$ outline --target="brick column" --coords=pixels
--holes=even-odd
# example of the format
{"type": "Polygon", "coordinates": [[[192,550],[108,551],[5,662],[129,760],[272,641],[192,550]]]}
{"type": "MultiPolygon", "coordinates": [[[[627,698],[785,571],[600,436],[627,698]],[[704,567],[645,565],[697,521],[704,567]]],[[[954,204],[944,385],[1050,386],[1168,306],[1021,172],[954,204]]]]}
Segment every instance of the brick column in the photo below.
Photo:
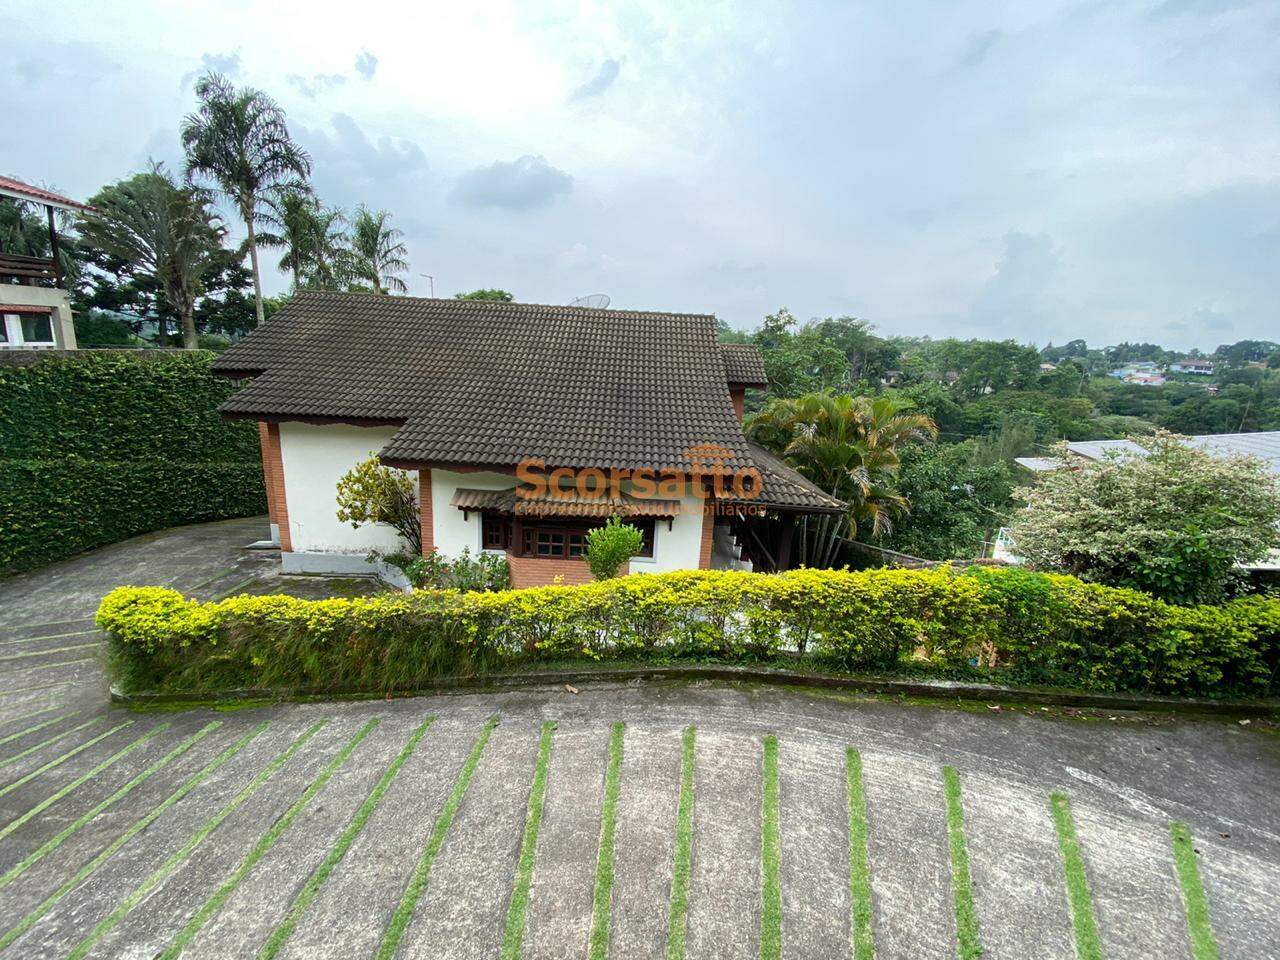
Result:
{"type": "Polygon", "coordinates": [[[715,519],[715,509],[716,501],[714,497],[708,496],[702,502],[703,512],[703,523],[700,546],[699,569],[710,569],[711,565],[715,519]]]}
{"type": "Polygon", "coordinates": [[[434,551],[434,533],[432,495],[432,481],[430,469],[418,471],[419,487],[420,526],[423,556],[428,556],[434,551]]]}
{"type": "Polygon", "coordinates": [[[284,472],[280,442],[279,425],[275,423],[260,424],[264,471],[264,478],[267,485],[269,508],[273,508],[272,520],[278,527],[281,551],[292,552],[284,472]]]}

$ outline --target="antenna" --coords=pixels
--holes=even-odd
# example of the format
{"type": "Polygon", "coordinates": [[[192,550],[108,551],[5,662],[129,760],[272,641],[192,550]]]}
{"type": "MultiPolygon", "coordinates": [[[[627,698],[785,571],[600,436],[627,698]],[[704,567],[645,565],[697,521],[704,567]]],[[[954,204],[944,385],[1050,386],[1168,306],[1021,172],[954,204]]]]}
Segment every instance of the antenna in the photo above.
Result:
{"type": "Polygon", "coordinates": [[[609,296],[605,294],[591,294],[574,299],[567,305],[575,307],[580,307],[596,309],[604,309],[609,307],[611,300],[609,296]]]}

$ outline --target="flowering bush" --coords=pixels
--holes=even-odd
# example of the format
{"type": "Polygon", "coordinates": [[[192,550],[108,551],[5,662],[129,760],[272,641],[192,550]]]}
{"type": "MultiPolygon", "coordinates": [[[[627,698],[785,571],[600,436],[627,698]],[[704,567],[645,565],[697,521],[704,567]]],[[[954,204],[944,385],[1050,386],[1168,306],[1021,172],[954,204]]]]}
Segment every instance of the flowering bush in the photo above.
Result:
{"type": "Polygon", "coordinates": [[[700,658],[728,662],[758,661],[803,652],[805,664],[847,670],[925,668],[1076,686],[1089,689],[1212,694],[1265,694],[1280,689],[1280,598],[1251,598],[1217,606],[1176,607],[1133,590],[1111,588],[1065,576],[986,568],[937,570],[796,570],[774,576],[726,570],[633,575],[581,585],[484,592],[426,590],[353,599],[310,601],[276,595],[200,603],[163,588],[118,588],[103,600],[97,622],[109,634],[114,679],[126,690],[208,691],[232,688],[392,691],[423,687],[438,677],[475,675],[499,667],[563,660],[700,658]]]}
{"type": "Polygon", "coordinates": [[[337,518],[355,528],[371,523],[379,523],[391,526],[405,541],[413,555],[421,554],[421,530],[417,496],[413,479],[408,473],[383,466],[374,454],[357,464],[338,481],[336,501],[338,505],[337,518]]]}

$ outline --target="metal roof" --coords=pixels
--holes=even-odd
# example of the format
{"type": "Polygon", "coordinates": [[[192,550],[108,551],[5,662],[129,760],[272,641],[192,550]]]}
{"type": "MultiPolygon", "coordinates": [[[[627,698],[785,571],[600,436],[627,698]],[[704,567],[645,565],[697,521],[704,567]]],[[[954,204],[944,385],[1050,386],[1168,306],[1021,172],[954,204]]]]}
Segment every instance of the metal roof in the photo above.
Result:
{"type": "MultiPolygon", "coordinates": [[[[1184,438],[1188,444],[1214,455],[1225,456],[1253,456],[1265,462],[1274,473],[1280,474],[1280,431],[1201,435],[1184,438]]],[[[1104,440],[1100,441],[1071,442],[1066,445],[1070,452],[1085,459],[1098,460],[1109,453],[1145,455],[1146,451],[1138,443],[1128,440],[1104,440]]],[[[1021,458],[1017,461],[1046,461],[1051,458],[1021,458]]],[[[1055,468],[1051,466],[1033,467],[1028,463],[1023,463],[1030,468],[1041,470],[1055,468]]]]}

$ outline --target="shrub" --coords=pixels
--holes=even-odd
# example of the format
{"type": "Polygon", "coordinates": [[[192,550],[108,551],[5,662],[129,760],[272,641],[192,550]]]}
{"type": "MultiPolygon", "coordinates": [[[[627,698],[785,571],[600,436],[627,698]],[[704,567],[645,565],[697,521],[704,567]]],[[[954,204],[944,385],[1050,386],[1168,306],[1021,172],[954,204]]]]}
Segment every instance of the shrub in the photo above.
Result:
{"type": "Polygon", "coordinates": [[[622,566],[643,550],[643,535],[636,527],[622,522],[617,516],[611,517],[604,526],[588,531],[586,560],[595,580],[606,580],[617,576],[622,566]]]}
{"type": "Polygon", "coordinates": [[[464,548],[460,555],[451,561],[435,550],[425,557],[405,553],[384,555],[374,552],[370,559],[379,559],[400,569],[415,589],[456,589],[462,592],[506,590],[510,587],[509,564],[505,555],[482,552],[473,556],[468,548],[464,548]]]}
{"type": "Polygon", "coordinates": [[[164,588],[119,588],[104,599],[97,622],[109,634],[114,678],[127,690],[203,691],[239,688],[393,691],[424,687],[439,677],[477,675],[495,667],[582,658],[663,659],[686,657],[745,663],[806,649],[806,662],[849,670],[923,668],[952,675],[1053,683],[1090,689],[1209,695],[1275,693],[1280,655],[1280,598],[1249,598],[1218,606],[1176,607],[1135,591],[1085,583],[1072,577],[983,568],[961,572],[938,570],[796,570],[774,576],[733,571],[685,571],[607,579],[584,585],[481,592],[430,590],[366,598],[305,601],[282,596],[240,597],[203,605],[164,588]]]}
{"type": "Polygon", "coordinates": [[[421,554],[421,523],[413,480],[409,474],[382,465],[376,456],[371,454],[369,458],[357,464],[337,482],[338,519],[356,528],[369,523],[381,523],[391,526],[406,541],[412,556],[421,554]]]}
{"type": "MultiPolygon", "coordinates": [[[[1149,456],[1114,455],[1048,473],[1036,486],[1016,491],[1027,504],[1019,513],[1012,531],[1018,553],[1037,568],[1069,573],[1090,581],[1138,589],[1174,603],[1210,602],[1222,599],[1238,564],[1256,561],[1280,544],[1280,482],[1260,460],[1242,457],[1218,457],[1189,446],[1170,433],[1138,438],[1149,456]]],[[[1071,455],[1061,448],[1058,455],[1066,461],[1071,455]]]]}

